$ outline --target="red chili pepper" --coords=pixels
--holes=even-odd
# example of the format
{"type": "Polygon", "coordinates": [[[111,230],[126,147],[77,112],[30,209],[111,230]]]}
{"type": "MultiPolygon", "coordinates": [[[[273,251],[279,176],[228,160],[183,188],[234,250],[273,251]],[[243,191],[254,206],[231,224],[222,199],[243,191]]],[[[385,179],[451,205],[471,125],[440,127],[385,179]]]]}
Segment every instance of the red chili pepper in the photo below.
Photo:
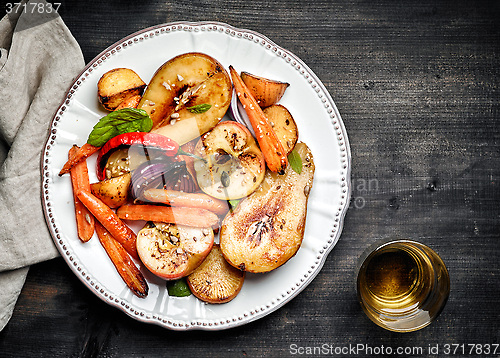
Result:
{"type": "Polygon", "coordinates": [[[114,137],[104,144],[98,155],[96,173],[99,180],[105,180],[105,168],[107,160],[112,151],[121,146],[141,145],[148,148],[154,148],[162,150],[165,155],[173,157],[179,153],[179,147],[178,143],[171,139],[160,134],[144,132],[132,132],[126,133],[114,137]]]}

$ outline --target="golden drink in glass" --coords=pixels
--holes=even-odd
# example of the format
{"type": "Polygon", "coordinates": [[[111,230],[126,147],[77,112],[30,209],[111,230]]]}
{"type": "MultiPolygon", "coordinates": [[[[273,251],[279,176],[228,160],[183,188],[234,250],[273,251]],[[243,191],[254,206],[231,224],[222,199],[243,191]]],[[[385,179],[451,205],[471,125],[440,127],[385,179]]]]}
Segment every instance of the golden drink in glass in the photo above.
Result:
{"type": "Polygon", "coordinates": [[[380,326],[389,330],[399,332],[408,332],[420,329],[431,323],[443,309],[449,295],[450,287],[449,274],[442,260],[433,250],[418,242],[407,240],[398,240],[383,243],[362,257],[357,278],[357,291],[359,301],[364,311],[371,320],[380,326]]]}

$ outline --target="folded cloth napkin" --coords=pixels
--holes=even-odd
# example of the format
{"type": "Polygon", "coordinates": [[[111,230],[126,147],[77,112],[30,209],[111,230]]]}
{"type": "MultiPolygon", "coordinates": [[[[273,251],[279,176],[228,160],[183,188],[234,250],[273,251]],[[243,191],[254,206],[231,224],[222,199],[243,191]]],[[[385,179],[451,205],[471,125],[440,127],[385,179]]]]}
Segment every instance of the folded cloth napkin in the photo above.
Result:
{"type": "Polygon", "coordinates": [[[26,277],[29,265],[53,258],[59,255],[47,228],[42,209],[41,196],[41,178],[40,157],[47,137],[50,122],[72,80],[84,68],[84,60],[80,47],[58,14],[52,11],[38,12],[30,9],[42,9],[35,4],[46,3],[40,0],[31,0],[27,3],[21,3],[18,9],[10,12],[0,22],[0,238],[0,331],[4,328],[10,318],[26,277]]]}

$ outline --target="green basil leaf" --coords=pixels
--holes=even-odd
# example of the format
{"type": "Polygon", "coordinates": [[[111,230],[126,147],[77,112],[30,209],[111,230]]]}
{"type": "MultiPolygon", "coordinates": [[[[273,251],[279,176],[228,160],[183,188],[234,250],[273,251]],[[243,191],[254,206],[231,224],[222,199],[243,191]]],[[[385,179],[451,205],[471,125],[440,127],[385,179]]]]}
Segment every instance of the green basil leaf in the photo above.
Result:
{"type": "Polygon", "coordinates": [[[152,129],[153,123],[147,112],[141,109],[129,108],[126,108],[114,111],[103,117],[99,121],[93,128],[86,143],[99,147],[105,144],[107,141],[116,136],[124,133],[135,132],[148,132],[152,129]]]}
{"type": "Polygon", "coordinates": [[[179,280],[171,281],[167,281],[167,289],[169,296],[180,297],[185,297],[191,295],[191,292],[187,283],[184,279],[177,279],[179,280]]]}
{"type": "Polygon", "coordinates": [[[200,104],[190,107],[185,108],[191,112],[191,113],[200,114],[208,111],[211,107],[211,105],[209,104],[203,103],[205,104],[200,104]]]}
{"type": "Polygon", "coordinates": [[[302,161],[300,156],[296,150],[294,148],[291,153],[288,156],[288,160],[291,167],[297,174],[301,174],[302,168],[302,161]]]}
{"type": "Polygon", "coordinates": [[[228,200],[229,203],[233,210],[234,209],[235,209],[241,200],[242,199],[231,199],[233,200],[228,200]]]}

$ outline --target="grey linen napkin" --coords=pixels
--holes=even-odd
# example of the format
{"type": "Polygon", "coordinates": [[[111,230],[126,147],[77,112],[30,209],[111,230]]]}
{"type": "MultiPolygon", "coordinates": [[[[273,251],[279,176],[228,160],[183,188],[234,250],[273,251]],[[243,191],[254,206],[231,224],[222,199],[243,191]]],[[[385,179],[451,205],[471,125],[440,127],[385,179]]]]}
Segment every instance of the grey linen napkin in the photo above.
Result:
{"type": "Polygon", "coordinates": [[[48,134],[49,124],[73,78],[83,69],[84,61],[79,45],[57,13],[30,12],[30,0],[26,11],[19,11],[8,14],[0,21],[0,219],[0,331],[4,328],[10,318],[28,272],[29,265],[54,258],[59,255],[47,228],[42,209],[41,198],[41,179],[40,156],[48,134]]]}

